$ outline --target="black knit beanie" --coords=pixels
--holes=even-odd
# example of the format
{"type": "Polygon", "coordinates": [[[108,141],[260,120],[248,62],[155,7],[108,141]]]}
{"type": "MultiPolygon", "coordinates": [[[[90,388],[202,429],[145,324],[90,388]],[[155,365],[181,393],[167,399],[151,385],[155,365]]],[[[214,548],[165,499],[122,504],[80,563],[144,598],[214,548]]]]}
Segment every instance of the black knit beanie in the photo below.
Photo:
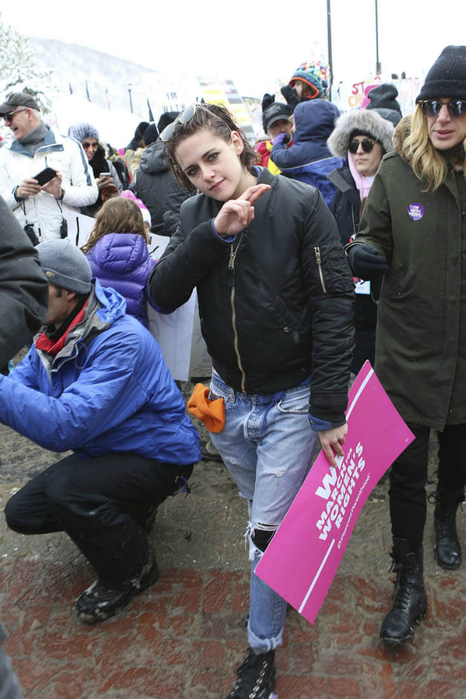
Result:
{"type": "Polygon", "coordinates": [[[367,109],[372,109],[381,108],[395,110],[401,114],[401,108],[396,98],[398,95],[398,91],[395,85],[388,83],[384,83],[370,90],[367,96],[370,101],[367,105],[367,109]]]}
{"type": "Polygon", "coordinates": [[[138,124],[138,125],[135,131],[134,136],[134,137],[137,141],[142,140],[145,131],[149,125],[149,123],[144,121],[143,121],[138,124]]]}
{"type": "Polygon", "coordinates": [[[377,142],[380,142],[374,134],[368,130],[366,130],[360,127],[355,127],[350,133],[348,138],[348,142],[352,141],[356,136],[365,136],[370,138],[377,142]]]}
{"type": "Polygon", "coordinates": [[[450,45],[445,48],[427,74],[426,79],[420,93],[416,99],[416,103],[429,99],[444,98],[448,98],[466,100],[466,46],[456,46],[450,45]]]}
{"type": "Polygon", "coordinates": [[[180,112],[176,111],[171,111],[165,112],[160,116],[157,126],[159,133],[160,133],[171,123],[179,116],[180,112]]]}
{"type": "Polygon", "coordinates": [[[159,133],[156,125],[152,121],[145,130],[142,139],[146,147],[150,145],[150,144],[154,142],[158,139],[159,133]]]}

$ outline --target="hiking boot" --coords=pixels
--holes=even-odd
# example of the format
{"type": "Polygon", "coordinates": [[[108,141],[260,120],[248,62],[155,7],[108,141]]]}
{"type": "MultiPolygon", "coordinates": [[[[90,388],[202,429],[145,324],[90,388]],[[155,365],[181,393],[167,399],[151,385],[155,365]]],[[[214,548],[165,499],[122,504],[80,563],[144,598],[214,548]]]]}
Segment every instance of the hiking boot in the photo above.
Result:
{"type": "Polygon", "coordinates": [[[150,547],[148,560],[138,578],[115,584],[115,586],[107,585],[98,579],[76,600],[76,611],[79,620],[85,623],[91,624],[103,621],[120,611],[133,597],[149,587],[159,579],[159,571],[152,546],[150,547]]]}
{"type": "Polygon", "coordinates": [[[392,598],[394,602],[392,609],[386,616],[382,623],[380,637],[383,642],[389,645],[400,645],[411,639],[414,635],[414,623],[425,616],[427,612],[427,599],[423,579],[423,567],[422,548],[417,552],[410,552],[408,541],[404,539],[393,539],[393,549],[391,554],[393,561],[393,569],[397,574],[392,598]]]}
{"type": "Polygon", "coordinates": [[[456,516],[457,510],[464,497],[463,491],[459,492],[439,491],[435,494],[436,502],[434,514],[434,526],[436,538],[436,542],[434,546],[434,555],[437,562],[442,568],[449,570],[457,569],[461,564],[462,559],[461,548],[457,533],[456,522],[456,516]]]}
{"type": "Polygon", "coordinates": [[[263,654],[257,654],[249,647],[247,657],[237,670],[238,678],[232,692],[228,695],[227,699],[272,699],[277,696],[272,692],[275,685],[276,677],[274,662],[275,651],[273,650],[263,654]]]}
{"type": "Polygon", "coordinates": [[[222,462],[222,459],[218,451],[211,440],[205,442],[201,442],[200,448],[202,456],[202,460],[207,461],[211,461],[222,462]]]}

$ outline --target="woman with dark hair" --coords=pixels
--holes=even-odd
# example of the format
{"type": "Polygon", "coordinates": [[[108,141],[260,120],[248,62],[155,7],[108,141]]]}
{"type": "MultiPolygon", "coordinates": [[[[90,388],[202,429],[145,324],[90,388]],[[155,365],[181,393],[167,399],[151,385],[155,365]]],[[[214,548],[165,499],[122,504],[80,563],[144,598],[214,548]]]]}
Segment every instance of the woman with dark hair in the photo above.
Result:
{"type": "MultiPolygon", "coordinates": [[[[334,130],[327,142],[331,154],[346,161],[342,167],[331,172],[328,177],[336,188],[336,194],[330,208],[335,217],[343,245],[348,244],[357,234],[361,214],[382,157],[393,148],[394,125],[373,111],[361,110],[353,110],[340,117],[337,121],[334,130]]],[[[351,371],[357,374],[367,359],[374,365],[375,353],[375,338],[377,311],[377,303],[380,287],[380,280],[356,284],[355,321],[355,332],[356,348],[351,371]]]]}
{"type": "Polygon", "coordinates": [[[147,235],[141,211],[137,204],[129,198],[119,197],[109,199],[97,213],[95,226],[82,250],[86,254],[94,276],[98,278],[102,286],[112,287],[127,300],[126,314],[132,315],[147,327],[148,323],[147,303],[149,299],[146,289],[146,285],[155,263],[150,257],[147,245],[147,235]]]}
{"type": "Polygon", "coordinates": [[[200,193],[182,203],[180,224],[148,283],[152,298],[160,309],[171,312],[185,302],[197,286],[202,332],[214,365],[209,399],[223,399],[225,406],[225,424],[222,432],[209,435],[249,506],[248,536],[252,563],[248,630],[249,654],[238,670],[238,679],[229,699],[267,698],[275,685],[274,649],[281,645],[287,604],[253,572],[311,467],[318,435],[329,462],[335,466],[335,454],[341,454],[347,428],[344,415],[353,344],[352,316],[353,282],[334,221],[319,191],[302,183],[274,175],[255,165],[257,157],[227,109],[214,105],[192,105],[161,133],[168,162],[181,183],[200,193]]]}
{"type": "Polygon", "coordinates": [[[385,273],[379,302],[375,369],[387,392],[416,438],[393,464],[390,473],[390,510],[393,540],[392,556],[397,574],[393,608],[382,622],[381,639],[388,644],[399,645],[413,637],[415,622],[427,613],[427,601],[423,578],[423,534],[426,516],[426,492],[429,430],[436,429],[439,443],[438,479],[434,520],[436,537],[435,558],[441,567],[451,571],[461,565],[461,551],[455,521],[458,505],[463,501],[466,478],[466,215],[465,141],[466,135],[466,46],[447,46],[429,71],[419,95],[409,131],[402,120],[395,133],[397,152],[385,155],[372,185],[355,242],[347,248],[354,273],[366,280],[385,273]]]}

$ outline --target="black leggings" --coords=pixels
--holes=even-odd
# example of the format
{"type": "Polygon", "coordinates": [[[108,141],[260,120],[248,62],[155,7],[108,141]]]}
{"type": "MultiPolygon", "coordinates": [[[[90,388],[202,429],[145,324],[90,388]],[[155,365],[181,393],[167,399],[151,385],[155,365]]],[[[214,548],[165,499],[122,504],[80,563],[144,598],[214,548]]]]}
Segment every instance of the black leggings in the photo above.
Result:
{"type": "MultiPolygon", "coordinates": [[[[430,428],[417,425],[407,424],[415,436],[415,439],[396,460],[390,469],[390,511],[393,537],[406,539],[410,545],[410,550],[417,552],[422,545],[426,514],[426,496],[425,487],[427,479],[427,471],[430,428]]],[[[445,426],[444,432],[437,432],[439,444],[438,489],[453,492],[463,491],[466,483],[466,425],[445,426]]]]}
{"type": "Polygon", "coordinates": [[[123,582],[140,574],[148,556],[148,541],[143,527],[151,508],[160,504],[170,495],[178,491],[179,477],[190,478],[193,466],[180,466],[164,463],[132,453],[106,455],[85,460],[74,454],[59,461],[34,478],[9,500],[5,508],[5,514],[8,526],[19,533],[36,534],[65,531],[93,566],[104,583],[123,582]]]}

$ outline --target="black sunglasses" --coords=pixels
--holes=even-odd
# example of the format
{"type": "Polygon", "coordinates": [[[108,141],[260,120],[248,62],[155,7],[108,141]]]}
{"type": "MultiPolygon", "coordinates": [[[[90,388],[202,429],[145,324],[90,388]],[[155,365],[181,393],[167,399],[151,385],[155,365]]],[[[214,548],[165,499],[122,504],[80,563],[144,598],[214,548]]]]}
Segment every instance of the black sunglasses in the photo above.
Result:
{"type": "Polygon", "coordinates": [[[193,117],[198,107],[199,108],[203,109],[202,105],[196,103],[189,106],[175,119],[175,121],[166,126],[164,130],[160,134],[160,138],[163,142],[167,142],[172,138],[176,128],[177,124],[185,124],[189,122],[193,117]]]}
{"type": "Polygon", "coordinates": [[[23,108],[21,109],[17,109],[3,115],[3,117],[6,121],[6,119],[11,122],[14,115],[27,110],[27,108],[23,108]]]}
{"type": "Polygon", "coordinates": [[[441,110],[442,106],[447,106],[449,113],[452,118],[460,118],[466,116],[466,101],[451,101],[447,103],[443,103],[438,100],[427,100],[421,103],[421,108],[424,114],[428,117],[437,117],[441,110]]]}
{"type": "Polygon", "coordinates": [[[376,142],[370,139],[366,138],[361,141],[354,139],[349,143],[348,149],[352,154],[356,154],[357,151],[360,145],[365,153],[371,153],[376,142]]]}

